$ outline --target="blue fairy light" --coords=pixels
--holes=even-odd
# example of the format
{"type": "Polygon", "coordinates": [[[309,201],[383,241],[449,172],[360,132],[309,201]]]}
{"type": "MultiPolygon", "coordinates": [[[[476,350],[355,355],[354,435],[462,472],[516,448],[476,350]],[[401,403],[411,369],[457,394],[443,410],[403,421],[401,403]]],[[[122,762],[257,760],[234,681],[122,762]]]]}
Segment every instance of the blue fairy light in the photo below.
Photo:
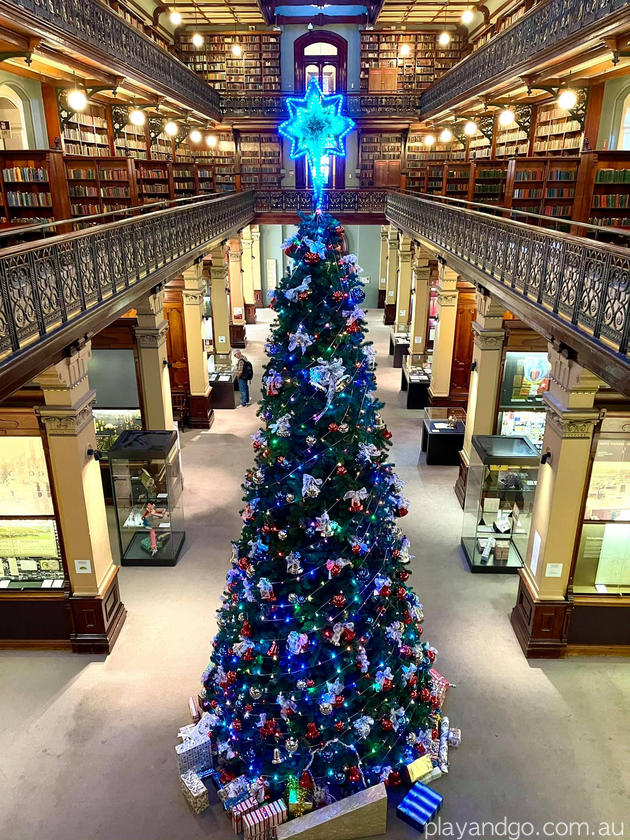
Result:
{"type": "Polygon", "coordinates": [[[343,98],[341,94],[324,96],[317,80],[311,79],[304,98],[290,97],[286,101],[290,117],[278,127],[279,134],[291,141],[290,158],[295,159],[305,156],[312,178],[316,209],[321,206],[324,186],[327,179],[327,165],[329,156],[345,156],[344,137],[356,127],[354,121],[342,113],[343,98]]]}

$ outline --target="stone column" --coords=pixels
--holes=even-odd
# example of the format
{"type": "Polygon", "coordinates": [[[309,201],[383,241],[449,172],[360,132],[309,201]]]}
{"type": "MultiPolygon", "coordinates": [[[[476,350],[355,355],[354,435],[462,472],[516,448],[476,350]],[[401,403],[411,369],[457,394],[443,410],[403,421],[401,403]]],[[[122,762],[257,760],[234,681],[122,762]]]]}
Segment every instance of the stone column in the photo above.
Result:
{"type": "Polygon", "coordinates": [[[521,570],[517,603],[512,613],[512,624],[526,655],[534,657],[560,657],[565,650],[570,605],[566,598],[576,536],[580,532],[583,494],[588,476],[593,434],[599,419],[599,411],[594,408],[595,395],[602,383],[600,379],[572,359],[569,352],[550,344],[551,379],[549,391],[543,395],[547,416],[542,452],[546,461],[539,470],[525,562],[521,570]]]}
{"type": "Polygon", "coordinates": [[[138,324],[135,331],[138,350],[142,384],[144,415],[147,428],[151,430],[173,430],[173,415],[168,365],[166,339],[168,324],[163,315],[164,289],[153,290],[136,304],[138,324]]]}
{"type": "Polygon", "coordinates": [[[229,287],[230,293],[230,330],[232,346],[242,348],[246,347],[244,301],[243,292],[242,255],[239,239],[234,238],[229,241],[228,264],[229,287]]]}
{"type": "Polygon", "coordinates": [[[45,403],[38,411],[46,432],[64,552],[71,586],[71,607],[74,621],[73,650],[89,652],[109,652],[123,624],[126,612],[120,600],[117,577],[118,567],[113,564],[99,462],[88,454],[88,449],[96,449],[96,434],[92,410],[97,395],[89,386],[87,371],[92,346],[88,341],[83,347],[41,373],[35,379],[43,391],[45,403]]]}
{"type": "Polygon", "coordinates": [[[212,250],[212,265],[210,271],[210,287],[213,328],[214,354],[217,362],[229,363],[231,350],[229,324],[229,317],[227,293],[226,289],[227,283],[227,272],[225,258],[225,249],[223,245],[219,245],[212,250]]]}
{"type": "Polygon", "coordinates": [[[427,329],[430,300],[430,269],[429,265],[430,253],[420,248],[416,248],[413,264],[413,270],[412,279],[414,292],[412,298],[412,316],[410,330],[410,346],[409,350],[412,364],[420,361],[420,356],[424,356],[426,349],[427,329]]]}
{"type": "Polygon", "coordinates": [[[378,308],[384,308],[385,302],[387,279],[388,242],[388,225],[382,225],[380,231],[380,251],[379,266],[378,289],[378,308]]]}
{"type": "Polygon", "coordinates": [[[253,241],[250,227],[246,226],[243,230],[241,235],[242,257],[242,272],[245,319],[246,324],[251,324],[256,323],[256,309],[254,292],[253,259],[253,241]]]}
{"type": "Polygon", "coordinates": [[[438,265],[437,314],[437,322],[435,332],[431,380],[429,391],[431,399],[439,401],[444,400],[449,397],[457,311],[457,274],[441,260],[438,265]]]}
{"type": "Polygon", "coordinates": [[[252,238],[252,253],[253,275],[254,295],[256,306],[260,308],[264,306],[262,291],[262,267],[260,243],[260,229],[259,225],[251,225],[250,227],[252,238]]]}
{"type": "Polygon", "coordinates": [[[390,225],[388,231],[388,237],[387,244],[388,248],[387,265],[384,324],[391,325],[395,324],[396,304],[397,278],[398,272],[398,232],[396,228],[390,225]]]}
{"type": "Polygon", "coordinates": [[[395,331],[404,332],[408,331],[411,320],[411,293],[412,271],[412,241],[402,233],[399,240],[398,255],[398,271],[396,301],[395,331]]]}
{"type": "Polygon", "coordinates": [[[206,287],[201,261],[183,272],[184,286],[182,293],[189,380],[189,402],[188,421],[193,428],[211,428],[213,417],[213,412],[210,406],[210,388],[208,380],[208,372],[207,353],[204,347],[202,331],[204,308],[204,295],[206,287]]]}
{"type": "Polygon", "coordinates": [[[473,324],[473,352],[466,422],[463,447],[460,453],[460,467],[455,489],[456,494],[463,507],[471,447],[472,435],[489,435],[493,434],[497,411],[497,394],[501,371],[502,352],[505,335],[503,324],[504,304],[484,289],[479,289],[476,294],[477,308],[476,320],[473,324]]]}

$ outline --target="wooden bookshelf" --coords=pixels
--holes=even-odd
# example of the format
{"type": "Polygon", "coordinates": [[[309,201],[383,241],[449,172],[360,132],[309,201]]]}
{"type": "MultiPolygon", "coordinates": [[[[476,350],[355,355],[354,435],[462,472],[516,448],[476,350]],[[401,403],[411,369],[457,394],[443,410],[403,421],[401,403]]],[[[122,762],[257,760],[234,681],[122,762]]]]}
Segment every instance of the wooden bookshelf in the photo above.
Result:
{"type": "Polygon", "coordinates": [[[456,34],[447,49],[440,47],[437,41],[438,32],[432,31],[413,31],[397,32],[372,30],[361,32],[360,61],[360,91],[373,92],[415,92],[422,91],[460,60],[466,41],[460,36],[456,34]]]}
{"type": "Polygon", "coordinates": [[[110,132],[107,118],[106,105],[90,104],[84,112],[71,114],[70,118],[64,124],[62,130],[62,148],[65,153],[71,155],[84,155],[94,157],[111,155],[110,132]]]}
{"type": "Polygon", "coordinates": [[[174,145],[173,138],[164,133],[160,133],[151,144],[149,152],[149,159],[152,161],[169,161],[173,160],[173,153],[174,145]]]}
{"type": "Polygon", "coordinates": [[[548,156],[574,156],[580,153],[583,143],[583,128],[579,120],[573,118],[569,112],[557,106],[555,103],[540,106],[537,114],[533,144],[533,154],[548,156]]]}
{"type": "Polygon", "coordinates": [[[572,217],[576,191],[576,183],[579,158],[559,158],[555,157],[514,159],[509,161],[506,185],[506,206],[527,212],[535,213],[555,219],[568,219],[572,217]]]}
{"type": "Polygon", "coordinates": [[[174,198],[182,198],[198,194],[198,190],[197,167],[195,163],[190,163],[181,161],[172,163],[173,188],[174,198]]]}
{"type": "Polygon", "coordinates": [[[137,161],[136,166],[138,185],[138,199],[141,204],[174,198],[173,174],[172,165],[169,161],[150,160],[152,161],[137,161]]]}
{"type": "Polygon", "coordinates": [[[453,198],[468,200],[472,166],[470,163],[458,163],[448,162],[443,165],[443,194],[453,198]]]}
{"type": "Polygon", "coordinates": [[[477,202],[489,204],[494,203],[503,204],[505,200],[508,163],[501,160],[490,160],[471,164],[470,194],[470,200],[477,202]]]}
{"type": "Polygon", "coordinates": [[[426,193],[437,195],[443,194],[444,184],[444,163],[431,163],[427,165],[427,170],[426,193]]]}
{"type": "Polygon", "coordinates": [[[237,167],[235,142],[231,134],[226,132],[224,136],[219,135],[218,143],[213,151],[212,160],[214,179],[214,192],[231,192],[236,190],[238,186],[237,177],[237,167]]]}
{"type": "MultiPolygon", "coordinates": [[[[578,173],[574,219],[602,227],[602,232],[588,234],[602,238],[615,238],[615,229],[630,230],[630,151],[609,150],[585,151],[581,157],[578,173]]],[[[627,238],[616,237],[627,245],[627,238]]],[[[577,234],[584,230],[577,228],[577,234]]]]}
{"type": "Polygon", "coordinates": [[[490,159],[492,151],[492,143],[484,134],[478,131],[469,138],[468,149],[468,155],[470,160],[477,160],[490,159]]]}
{"type": "MultiPolygon", "coordinates": [[[[377,168],[388,171],[395,172],[396,165],[390,167],[388,164],[397,164],[399,170],[402,150],[402,135],[398,133],[366,133],[360,135],[360,186],[370,187],[375,185],[377,168]]],[[[386,181],[394,180],[386,175],[386,181]]]]}
{"type": "Polygon", "coordinates": [[[92,158],[84,156],[65,156],[64,161],[72,216],[90,215],[124,209],[137,204],[137,194],[134,159],[130,158],[113,157],[101,158],[92,158]]]}
{"type": "Polygon", "coordinates": [[[494,152],[494,158],[499,159],[526,156],[529,154],[530,139],[528,132],[524,131],[515,121],[507,126],[502,126],[497,123],[495,133],[494,143],[495,147],[494,152]]]}
{"type": "Polygon", "coordinates": [[[1,217],[3,225],[35,224],[70,217],[70,204],[62,152],[54,150],[28,150],[26,151],[0,151],[0,163],[2,168],[1,217]]]}
{"type": "Polygon", "coordinates": [[[215,89],[227,93],[263,92],[280,91],[281,87],[280,54],[280,32],[250,32],[236,35],[232,34],[211,32],[204,34],[204,44],[198,48],[190,42],[190,33],[186,33],[178,40],[178,47],[186,63],[215,89]],[[238,57],[233,55],[232,48],[236,42],[242,47],[242,54],[238,57]]]}
{"type": "Polygon", "coordinates": [[[239,147],[240,153],[240,165],[242,189],[277,189],[280,185],[281,178],[282,154],[281,142],[275,134],[267,133],[248,133],[241,134],[239,147]]]}
{"type": "Polygon", "coordinates": [[[147,135],[145,126],[136,126],[129,124],[122,129],[122,134],[114,139],[114,154],[123,157],[129,156],[138,159],[147,159],[148,155],[148,150],[147,135]]]}

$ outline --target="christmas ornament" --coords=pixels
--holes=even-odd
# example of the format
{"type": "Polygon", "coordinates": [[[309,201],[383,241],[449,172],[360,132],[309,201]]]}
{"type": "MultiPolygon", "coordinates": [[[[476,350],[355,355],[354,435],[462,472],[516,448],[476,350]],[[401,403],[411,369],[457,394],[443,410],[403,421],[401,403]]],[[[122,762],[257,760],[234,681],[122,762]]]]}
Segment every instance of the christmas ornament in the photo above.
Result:
{"type": "Polygon", "coordinates": [[[295,738],[291,737],[285,740],[285,747],[288,753],[291,755],[296,752],[299,746],[298,742],[295,738]]]}

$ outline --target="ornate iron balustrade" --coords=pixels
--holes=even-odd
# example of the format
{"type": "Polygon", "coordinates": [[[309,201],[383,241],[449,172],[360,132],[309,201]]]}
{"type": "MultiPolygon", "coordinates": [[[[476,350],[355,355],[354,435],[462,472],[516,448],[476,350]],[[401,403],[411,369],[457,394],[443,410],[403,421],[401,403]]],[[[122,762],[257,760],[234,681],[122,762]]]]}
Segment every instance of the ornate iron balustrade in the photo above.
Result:
{"type": "Polygon", "coordinates": [[[1,0],[0,8],[16,20],[28,21],[29,27],[46,37],[50,29],[59,33],[62,42],[73,41],[75,46],[89,45],[105,59],[114,57],[118,66],[122,65],[128,69],[130,75],[160,87],[165,94],[171,93],[209,117],[220,119],[220,98],[218,93],[184,64],[159,46],[137,29],[126,22],[120,15],[97,0],[1,0]]]}
{"type": "Polygon", "coordinates": [[[621,355],[627,365],[630,336],[630,249],[593,242],[587,239],[551,231],[474,211],[444,205],[438,202],[400,193],[389,193],[387,201],[386,217],[394,224],[409,231],[453,255],[494,281],[501,284],[577,331],[582,336],[621,355]]]}
{"type": "Polygon", "coordinates": [[[473,90],[550,48],[555,48],[578,33],[605,23],[608,17],[630,11],[630,0],[550,0],[545,4],[536,7],[481,48],[465,58],[421,94],[420,101],[422,113],[431,112],[469,93],[473,90]]]}
{"type": "Polygon", "coordinates": [[[245,225],[254,217],[254,196],[251,192],[209,199],[187,206],[162,210],[138,217],[0,250],[0,361],[0,373],[16,354],[55,334],[75,321],[134,286],[155,276],[171,263],[199,252],[208,244],[216,241],[245,225]]]}
{"type": "MultiPolygon", "coordinates": [[[[337,189],[324,191],[323,210],[332,213],[365,213],[384,214],[388,194],[386,190],[372,189],[337,189]]],[[[282,213],[312,212],[313,206],[313,195],[311,190],[287,188],[286,189],[257,191],[255,195],[255,212],[282,213]]]]}
{"type": "MultiPolygon", "coordinates": [[[[410,93],[362,93],[346,95],[347,114],[355,117],[378,116],[398,116],[417,117],[419,113],[419,95],[410,93]]],[[[222,94],[221,107],[224,115],[232,117],[239,116],[261,116],[280,119],[285,119],[288,115],[285,98],[295,94],[278,92],[260,93],[254,92],[239,94],[222,94]]]]}

